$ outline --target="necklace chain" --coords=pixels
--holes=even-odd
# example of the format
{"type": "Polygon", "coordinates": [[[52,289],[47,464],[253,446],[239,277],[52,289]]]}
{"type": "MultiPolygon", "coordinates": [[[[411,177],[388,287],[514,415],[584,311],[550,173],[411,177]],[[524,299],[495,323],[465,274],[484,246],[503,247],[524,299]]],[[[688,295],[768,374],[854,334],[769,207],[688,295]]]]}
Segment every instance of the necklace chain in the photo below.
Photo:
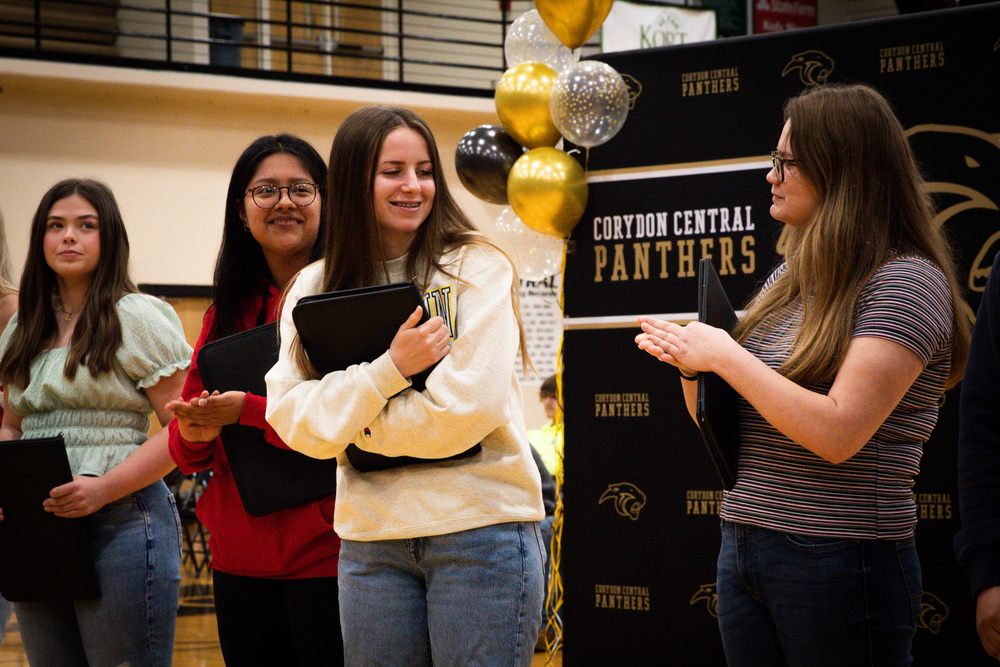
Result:
{"type": "Polygon", "coordinates": [[[61,299],[56,299],[57,304],[59,311],[65,314],[64,322],[67,323],[71,322],[75,315],[76,315],[81,311],[74,312],[68,311],[64,306],[61,299]]]}

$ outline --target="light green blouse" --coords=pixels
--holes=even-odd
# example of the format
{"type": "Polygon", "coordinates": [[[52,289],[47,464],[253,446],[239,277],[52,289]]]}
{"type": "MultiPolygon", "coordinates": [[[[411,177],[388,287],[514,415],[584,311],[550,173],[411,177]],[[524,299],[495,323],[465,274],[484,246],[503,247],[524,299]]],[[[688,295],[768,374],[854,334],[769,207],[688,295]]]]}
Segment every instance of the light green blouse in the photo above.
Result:
{"type": "MultiPolygon", "coordinates": [[[[43,351],[31,364],[29,384],[25,390],[12,386],[5,387],[11,408],[22,416],[22,433],[24,438],[50,437],[61,433],[65,439],[71,469],[74,474],[103,475],[123,460],[146,439],[150,426],[149,414],[154,410],[143,390],[190,364],[192,350],[185,339],[179,318],[170,306],[158,298],[143,294],[128,294],[115,303],[122,327],[123,341],[117,352],[115,368],[94,378],[85,367],[80,367],[73,382],[67,379],[63,372],[68,347],[43,351]]],[[[18,321],[14,315],[0,338],[0,350],[6,350],[18,321]]]]}

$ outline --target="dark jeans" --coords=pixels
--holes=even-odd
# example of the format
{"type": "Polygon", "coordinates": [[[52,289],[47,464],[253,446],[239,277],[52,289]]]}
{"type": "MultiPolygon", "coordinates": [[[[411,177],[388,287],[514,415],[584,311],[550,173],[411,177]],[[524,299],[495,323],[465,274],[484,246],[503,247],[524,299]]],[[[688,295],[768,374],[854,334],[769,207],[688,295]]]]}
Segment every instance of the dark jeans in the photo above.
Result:
{"type": "Polygon", "coordinates": [[[294,579],[271,579],[237,576],[213,570],[213,583],[220,644],[227,667],[240,667],[266,665],[321,666],[343,665],[343,641],[340,627],[337,577],[294,579]]]}
{"type": "Polygon", "coordinates": [[[922,592],[921,571],[913,539],[896,541],[809,537],[723,521],[717,577],[719,621],[727,661],[731,667],[767,666],[850,667],[912,664],[910,651],[920,608],[922,592]]]}

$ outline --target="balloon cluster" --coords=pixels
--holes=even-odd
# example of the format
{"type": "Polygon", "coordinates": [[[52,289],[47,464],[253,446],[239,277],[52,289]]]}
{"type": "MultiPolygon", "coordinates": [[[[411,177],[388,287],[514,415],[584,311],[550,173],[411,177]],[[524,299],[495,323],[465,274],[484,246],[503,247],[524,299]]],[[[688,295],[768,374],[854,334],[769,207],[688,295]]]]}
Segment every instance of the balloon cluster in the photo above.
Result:
{"type": "MultiPolygon", "coordinates": [[[[595,61],[578,62],[577,48],[583,45],[604,21],[614,0],[535,0],[536,9],[524,13],[511,24],[503,46],[509,68],[498,81],[495,92],[496,109],[502,126],[483,125],[465,134],[456,150],[456,169],[463,184],[472,194],[490,203],[509,204],[513,212],[503,211],[497,226],[507,238],[520,227],[511,221],[511,216],[538,234],[523,234],[537,244],[539,234],[562,239],[568,237],[584,212],[587,201],[587,185],[584,170],[573,156],[555,147],[562,138],[587,149],[607,142],[621,129],[629,108],[629,89],[620,75],[609,65],[595,61]]],[[[523,248],[511,254],[527,256],[523,248]]]]}

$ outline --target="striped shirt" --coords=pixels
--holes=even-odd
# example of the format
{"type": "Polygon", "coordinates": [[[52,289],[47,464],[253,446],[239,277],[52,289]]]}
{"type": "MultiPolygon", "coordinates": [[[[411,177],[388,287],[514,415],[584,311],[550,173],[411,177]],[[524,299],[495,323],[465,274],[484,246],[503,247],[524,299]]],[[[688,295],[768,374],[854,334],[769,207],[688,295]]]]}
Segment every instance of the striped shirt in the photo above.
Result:
{"type": "MultiPolygon", "coordinates": [[[[952,304],[948,281],[939,267],[925,259],[913,256],[896,256],[878,269],[857,299],[853,337],[878,337],[903,345],[925,362],[923,371],[873,437],[855,456],[839,464],[830,463],[790,440],[769,424],[741,396],[739,410],[741,447],[735,488],[725,495],[720,512],[723,519],[792,533],[862,539],[902,539],[911,536],[917,519],[912,489],[924,445],[937,421],[938,407],[949,374],[952,339],[952,304]]],[[[787,359],[802,316],[802,302],[790,305],[779,323],[763,331],[758,327],[744,343],[744,347],[775,370],[787,359]]],[[[832,378],[806,388],[826,395],[833,383],[832,378]]],[[[766,282],[766,290],[786,268],[782,264],[766,282]]]]}

